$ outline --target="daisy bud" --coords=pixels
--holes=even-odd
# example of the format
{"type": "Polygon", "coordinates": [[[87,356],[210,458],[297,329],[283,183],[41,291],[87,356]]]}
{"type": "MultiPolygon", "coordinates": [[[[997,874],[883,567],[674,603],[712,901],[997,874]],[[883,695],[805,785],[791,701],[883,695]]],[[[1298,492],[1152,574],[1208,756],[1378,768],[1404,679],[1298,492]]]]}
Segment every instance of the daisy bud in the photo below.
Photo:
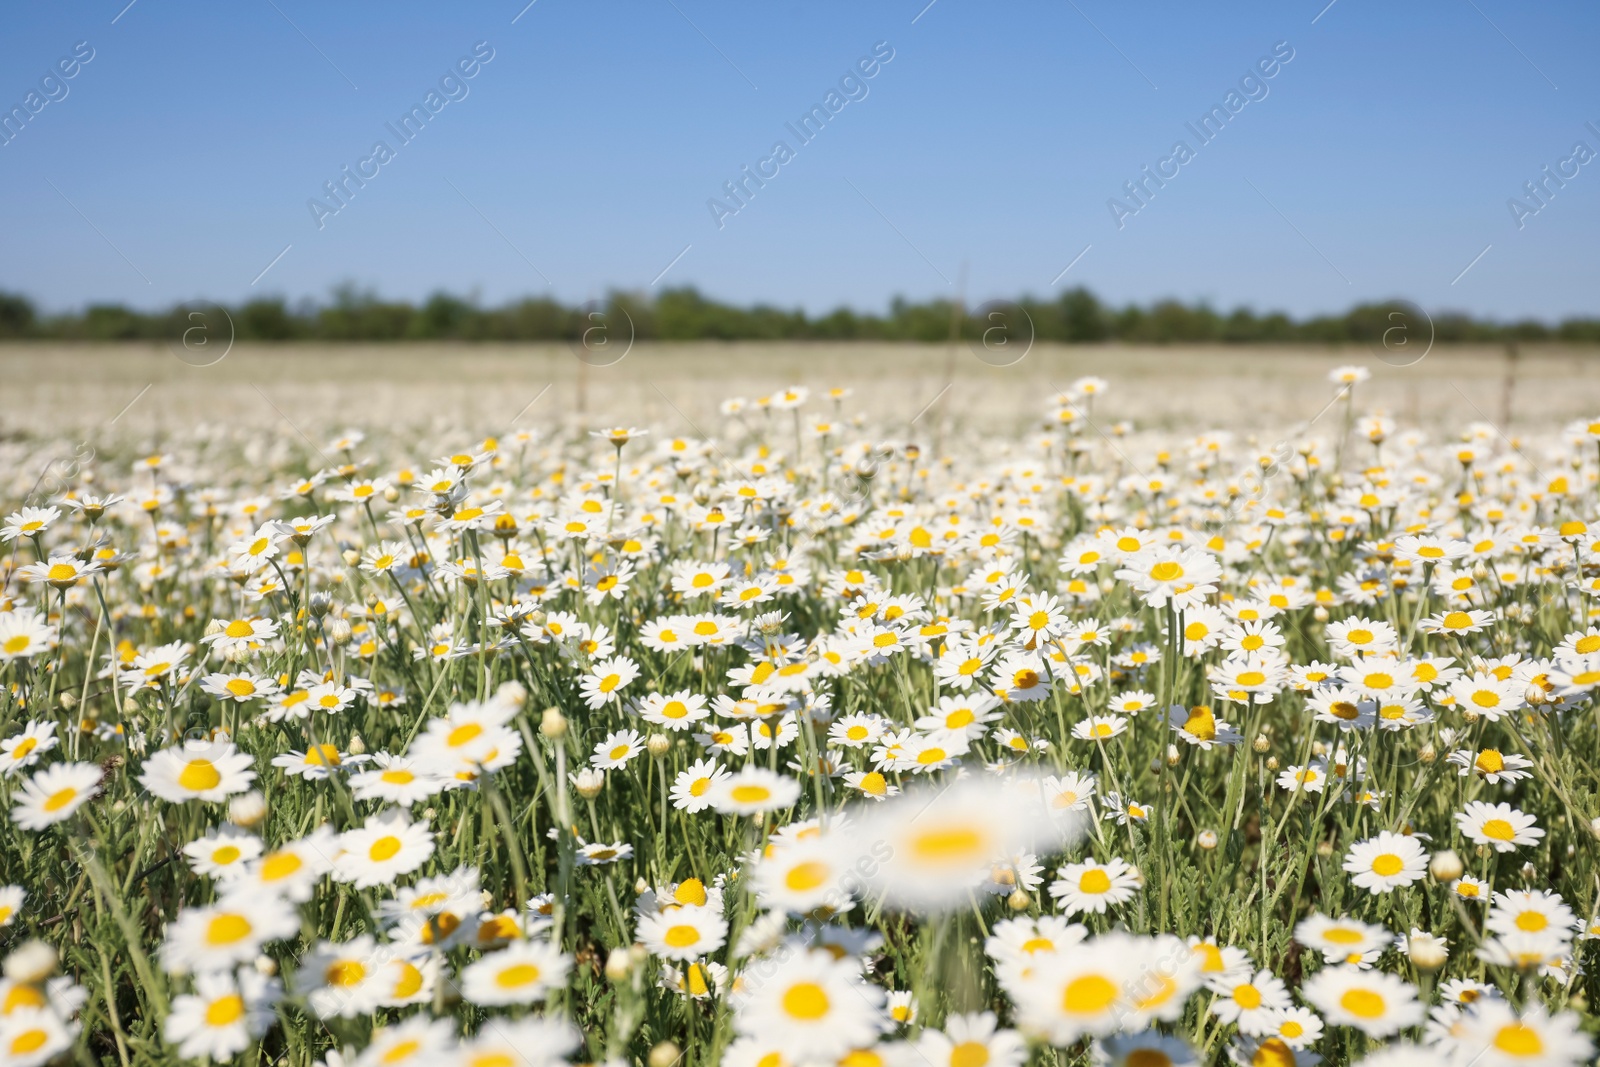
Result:
{"type": "Polygon", "coordinates": [[[383,495],[386,502],[391,503],[398,501],[400,494],[397,488],[390,486],[384,490],[383,495]]]}
{"type": "Polygon", "coordinates": [[[1463,720],[1468,723],[1475,723],[1479,720],[1480,716],[1477,711],[1471,708],[1462,708],[1462,716],[1463,720]]]}
{"type": "Polygon", "coordinates": [[[652,734],[647,741],[647,750],[652,757],[661,758],[667,755],[671,747],[671,740],[663,734],[652,734]]]}
{"type": "Polygon", "coordinates": [[[1525,699],[1530,705],[1539,706],[1547,702],[1547,695],[1543,689],[1538,684],[1530,684],[1525,693],[1525,699]]]}
{"type": "Polygon", "coordinates": [[[267,812],[267,803],[262,791],[252,790],[232,798],[229,805],[229,818],[232,823],[246,829],[251,829],[258,825],[265,819],[267,812]]]}
{"type": "Polygon", "coordinates": [[[333,643],[340,646],[347,644],[353,636],[353,629],[348,619],[340,618],[333,622],[329,629],[329,636],[333,643]]]}
{"type": "Polygon", "coordinates": [[[642,877],[636,879],[634,888],[636,895],[641,895],[649,891],[650,886],[647,880],[642,877]]]}
{"type": "Polygon", "coordinates": [[[366,753],[367,747],[362,736],[358,733],[352,736],[348,746],[348,752],[352,755],[361,755],[366,753]]]}
{"type": "Polygon", "coordinates": [[[264,954],[258,956],[254,961],[254,968],[260,975],[271,978],[279,972],[277,962],[269,956],[264,954]]]}
{"type": "Polygon", "coordinates": [[[1320,623],[1326,623],[1330,617],[1327,608],[1321,605],[1317,605],[1314,609],[1313,614],[1315,620],[1320,623]]]}
{"type": "Polygon", "coordinates": [[[1433,971],[1443,967],[1448,958],[1448,946],[1444,940],[1429,934],[1414,933],[1406,940],[1409,959],[1419,970],[1433,971]]]}
{"type": "Polygon", "coordinates": [[[520,707],[525,703],[528,695],[525,687],[518,681],[512,680],[504,683],[496,690],[495,699],[500,702],[520,707]]]}
{"type": "Polygon", "coordinates": [[[1530,862],[1526,862],[1521,868],[1520,873],[1525,881],[1532,881],[1536,879],[1538,872],[1534,864],[1530,862]]]}
{"type": "Polygon", "coordinates": [[[123,711],[130,714],[138,713],[139,705],[135,696],[131,695],[123,702],[123,711]]]}
{"type": "Polygon", "coordinates": [[[312,595],[309,602],[309,611],[312,616],[320,619],[328,614],[334,605],[333,597],[324,592],[319,592],[312,595]]]}
{"type": "Polygon", "coordinates": [[[1259,754],[1266,754],[1270,749],[1270,739],[1264,734],[1259,734],[1252,743],[1252,747],[1255,752],[1259,754]]]}
{"type": "Polygon", "coordinates": [[[549,707],[543,711],[540,727],[540,733],[548,739],[557,740],[565,736],[567,729],[567,720],[557,708],[549,707]]]}
{"type": "Polygon", "coordinates": [[[1181,755],[1177,747],[1169,744],[1166,754],[1166,762],[1168,766],[1177,766],[1181,761],[1181,755]]]}
{"type": "Polygon", "coordinates": [[[1313,743],[1312,750],[1313,755],[1319,757],[1327,756],[1328,748],[1324,742],[1318,741],[1313,743]]]}
{"type": "Polygon", "coordinates": [[[1280,765],[1276,756],[1269,756],[1266,762],[1266,766],[1269,771],[1276,771],[1280,765]]]}
{"type": "Polygon", "coordinates": [[[1433,744],[1430,742],[1423,745],[1418,754],[1419,761],[1425,764],[1430,764],[1436,760],[1437,756],[1437,751],[1433,744]]]}
{"type": "Polygon", "coordinates": [[[222,633],[226,628],[226,622],[219,619],[212,619],[207,625],[205,629],[205,636],[211,636],[222,633]]]}
{"type": "Polygon", "coordinates": [[[1218,845],[1219,839],[1216,832],[1210,829],[1201,831],[1197,838],[1197,842],[1200,848],[1207,851],[1215,849],[1218,845]]]}
{"type": "Polygon", "coordinates": [[[424,820],[431,822],[433,820],[437,817],[437,809],[431,806],[424,810],[423,815],[424,820]]]}
{"type": "Polygon", "coordinates": [[[1030,895],[1020,888],[1013,891],[1007,898],[1008,907],[1014,911],[1022,911],[1028,908],[1032,901],[1030,895]]]}
{"type": "Polygon", "coordinates": [[[682,1057],[682,1053],[678,1045],[669,1040],[660,1042],[651,1048],[647,1058],[648,1067],[671,1067],[682,1057]]]}
{"type": "Polygon", "coordinates": [[[30,939],[5,958],[3,968],[4,977],[20,984],[31,985],[41,983],[53,975],[57,969],[58,959],[55,949],[45,942],[37,939],[30,939]]]}
{"type": "Polygon", "coordinates": [[[591,800],[597,797],[603,789],[605,784],[605,777],[603,772],[593,768],[585,768],[572,776],[573,783],[580,796],[586,800],[591,800]]]}
{"type": "Polygon", "coordinates": [[[649,953],[642,944],[634,943],[629,946],[627,950],[630,965],[634,967],[640,967],[645,965],[649,960],[649,953]]]}
{"type": "Polygon", "coordinates": [[[76,695],[70,692],[63,692],[59,698],[60,703],[63,709],[70,711],[77,706],[77,699],[76,695]]]}
{"type": "Polygon", "coordinates": [[[1472,567],[1472,575],[1475,580],[1482,581],[1488,577],[1489,573],[1487,566],[1480,560],[1472,567]]]}
{"type": "Polygon", "coordinates": [[[253,653],[248,647],[235,645],[227,648],[223,653],[222,657],[225,662],[236,665],[246,662],[252,657],[253,653]]]}
{"type": "Polygon", "coordinates": [[[1600,816],[1590,821],[1589,827],[1591,834],[1597,838],[1600,838],[1600,816]]]}
{"type": "Polygon", "coordinates": [[[346,549],[341,555],[347,566],[356,566],[360,560],[360,553],[353,549],[346,549]]]}

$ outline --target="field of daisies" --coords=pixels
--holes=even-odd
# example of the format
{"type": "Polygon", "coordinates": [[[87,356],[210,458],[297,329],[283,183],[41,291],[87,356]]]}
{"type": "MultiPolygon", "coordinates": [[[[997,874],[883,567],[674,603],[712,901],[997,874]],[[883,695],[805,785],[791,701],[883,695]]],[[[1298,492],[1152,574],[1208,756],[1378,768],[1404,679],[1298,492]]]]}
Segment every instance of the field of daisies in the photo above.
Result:
{"type": "Polygon", "coordinates": [[[1364,369],[1335,369],[1323,414],[1285,435],[1153,433],[1097,414],[1109,383],[1090,377],[1045,397],[1026,431],[942,434],[876,421],[864,397],[799,388],[724,403],[716,422],[527,431],[306,429],[310,439],[218,427],[118,445],[27,439],[0,443],[0,1067],[113,1064],[807,1067],[1573,1065],[1593,1062],[1600,884],[1600,422],[1548,427],[1514,440],[1486,422],[1414,429],[1363,406],[1364,369]]]}

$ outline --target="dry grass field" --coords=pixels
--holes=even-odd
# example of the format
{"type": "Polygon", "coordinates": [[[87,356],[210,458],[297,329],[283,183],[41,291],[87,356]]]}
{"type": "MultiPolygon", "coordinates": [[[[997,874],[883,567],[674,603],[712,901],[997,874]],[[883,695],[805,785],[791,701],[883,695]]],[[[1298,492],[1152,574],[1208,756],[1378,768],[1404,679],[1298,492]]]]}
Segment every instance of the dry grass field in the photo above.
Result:
{"type": "Polygon", "coordinates": [[[1037,346],[1015,365],[997,368],[981,361],[965,346],[761,343],[640,345],[612,366],[587,366],[561,345],[236,346],[216,365],[200,367],[183,362],[162,346],[13,345],[0,347],[0,432],[9,435],[67,431],[89,437],[157,434],[203,423],[293,425],[317,439],[346,426],[420,426],[443,421],[492,433],[517,425],[697,422],[727,396],[757,397],[794,382],[819,390],[842,385],[855,390],[851,409],[916,426],[926,435],[941,427],[1019,428],[1040,417],[1045,396],[1090,373],[1113,384],[1096,415],[1133,421],[1141,428],[1268,430],[1311,420],[1328,400],[1327,370],[1344,363],[1367,365],[1374,374],[1356,404],[1426,428],[1484,420],[1513,428],[1550,427],[1600,410],[1600,353],[1555,347],[1526,348],[1518,362],[1507,420],[1507,358],[1500,347],[1437,347],[1415,366],[1395,367],[1364,348],[1037,346]]]}

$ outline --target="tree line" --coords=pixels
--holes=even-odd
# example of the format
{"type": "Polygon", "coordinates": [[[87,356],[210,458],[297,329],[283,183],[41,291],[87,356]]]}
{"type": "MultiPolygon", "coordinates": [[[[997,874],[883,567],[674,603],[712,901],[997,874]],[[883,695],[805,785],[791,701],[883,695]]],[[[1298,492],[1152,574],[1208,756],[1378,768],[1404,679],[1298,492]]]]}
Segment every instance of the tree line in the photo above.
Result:
{"type": "MultiPolygon", "coordinates": [[[[227,308],[239,340],[263,342],[388,342],[405,341],[540,342],[574,340],[602,320],[611,330],[627,329],[619,312],[625,312],[638,339],[663,341],[774,340],[946,342],[954,334],[972,340],[997,323],[1025,330],[1014,308],[1025,310],[1039,341],[1075,343],[1284,343],[1317,344],[1374,343],[1397,327],[1420,339],[1429,327],[1401,302],[1360,304],[1341,314],[1299,318],[1242,307],[1224,313],[1207,305],[1168,300],[1114,307],[1080,286],[1049,301],[1026,296],[1008,306],[1008,318],[990,318],[993,306],[965,307],[948,300],[916,302],[897,297],[883,314],[840,308],[818,316],[765,304],[743,307],[712,300],[691,287],[667,289],[654,296],[617,291],[590,305],[570,305],[548,298],[528,297],[490,308],[441,290],[419,304],[388,300],[348,285],[336,288],[326,302],[265,297],[227,308]]],[[[44,315],[25,296],[0,292],[0,340],[106,341],[170,340],[192,325],[190,304],[148,313],[117,304],[92,304],[80,311],[44,315]]],[[[1553,342],[1600,345],[1600,319],[1575,317],[1554,324],[1531,319],[1503,324],[1457,312],[1432,315],[1433,338],[1440,343],[1553,342]]]]}

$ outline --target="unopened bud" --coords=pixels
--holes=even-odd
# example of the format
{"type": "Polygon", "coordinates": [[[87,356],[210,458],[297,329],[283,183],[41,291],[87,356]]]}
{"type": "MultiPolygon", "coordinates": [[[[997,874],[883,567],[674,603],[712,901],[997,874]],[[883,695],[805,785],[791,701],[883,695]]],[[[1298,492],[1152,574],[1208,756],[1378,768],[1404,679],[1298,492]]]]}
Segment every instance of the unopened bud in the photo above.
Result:
{"type": "Polygon", "coordinates": [[[1218,845],[1219,841],[1218,835],[1215,831],[1207,829],[1200,832],[1197,838],[1197,842],[1202,849],[1207,851],[1215,849],[1218,845]]]}
{"type": "Polygon", "coordinates": [[[597,797],[603,790],[605,783],[605,776],[603,772],[594,768],[586,768],[577,772],[572,776],[574,785],[581,797],[586,800],[591,800],[597,797]]]}
{"type": "Polygon", "coordinates": [[[1266,766],[1269,771],[1276,771],[1280,765],[1276,756],[1269,756],[1266,762],[1266,766]]]}
{"type": "Polygon", "coordinates": [[[564,715],[555,706],[544,709],[541,720],[540,731],[543,736],[552,740],[558,740],[566,735],[568,723],[564,715]]]}
{"type": "Polygon", "coordinates": [[[328,630],[329,637],[333,644],[341,646],[348,643],[353,635],[353,629],[351,623],[346,618],[340,618],[333,621],[328,630]]]}
{"type": "Polygon", "coordinates": [[[1166,753],[1166,762],[1168,766],[1177,766],[1181,761],[1181,753],[1177,747],[1169,744],[1166,753]]]}
{"type": "Polygon", "coordinates": [[[341,554],[344,561],[348,566],[356,566],[360,560],[360,553],[353,549],[346,549],[341,554]]]}
{"type": "Polygon", "coordinates": [[[680,1047],[668,1039],[657,1044],[650,1049],[647,1060],[648,1067],[671,1067],[678,1062],[682,1055],[680,1047]]]}
{"type": "Polygon", "coordinates": [[[1259,754],[1264,754],[1268,752],[1271,746],[1270,739],[1264,734],[1259,734],[1252,743],[1252,747],[1255,752],[1259,754]]]}
{"type": "Polygon", "coordinates": [[[1031,897],[1025,890],[1018,888],[1007,897],[1007,906],[1014,911],[1024,911],[1033,903],[1031,897]]]}
{"type": "Polygon", "coordinates": [[[670,750],[672,742],[665,734],[652,734],[647,741],[647,750],[652,757],[660,758],[665,757],[670,750]]]}
{"type": "Polygon", "coordinates": [[[56,950],[45,941],[30,938],[4,959],[3,972],[5,977],[20,984],[31,985],[42,983],[56,972],[58,961],[56,950]]]}
{"type": "Polygon", "coordinates": [[[1316,621],[1320,623],[1326,623],[1330,616],[1326,607],[1319,604],[1313,609],[1313,616],[1316,621]]]}
{"type": "Polygon", "coordinates": [[[367,747],[361,735],[357,733],[352,736],[348,746],[348,752],[352,755],[364,755],[367,751],[367,747]]]}
{"type": "Polygon", "coordinates": [[[265,977],[274,977],[278,972],[278,963],[269,956],[262,954],[255,959],[253,965],[257,973],[265,977]]]}
{"type": "Polygon", "coordinates": [[[267,814],[267,802],[262,792],[258,790],[251,790],[233,798],[229,805],[229,818],[232,823],[246,829],[252,829],[263,821],[267,814]]]}
{"type": "Polygon", "coordinates": [[[1430,934],[1412,934],[1407,940],[1407,949],[1410,960],[1419,970],[1434,971],[1444,966],[1448,958],[1448,947],[1446,941],[1430,934]]]}
{"type": "Polygon", "coordinates": [[[1333,847],[1331,841],[1323,840],[1318,842],[1316,852],[1319,857],[1326,858],[1332,856],[1333,852],[1333,847]]]}
{"type": "Polygon", "coordinates": [[[497,701],[519,707],[525,704],[528,695],[525,685],[515,680],[511,680],[502,684],[497,690],[495,696],[497,701]]]}
{"type": "Polygon", "coordinates": [[[1433,744],[1430,742],[1424,744],[1419,751],[1418,756],[1419,761],[1424,764],[1430,764],[1437,759],[1437,750],[1433,744]]]}
{"type": "Polygon", "coordinates": [[[623,948],[614,948],[609,953],[606,960],[604,971],[606,978],[613,982],[621,982],[627,979],[631,968],[631,961],[629,951],[623,948]]]}

